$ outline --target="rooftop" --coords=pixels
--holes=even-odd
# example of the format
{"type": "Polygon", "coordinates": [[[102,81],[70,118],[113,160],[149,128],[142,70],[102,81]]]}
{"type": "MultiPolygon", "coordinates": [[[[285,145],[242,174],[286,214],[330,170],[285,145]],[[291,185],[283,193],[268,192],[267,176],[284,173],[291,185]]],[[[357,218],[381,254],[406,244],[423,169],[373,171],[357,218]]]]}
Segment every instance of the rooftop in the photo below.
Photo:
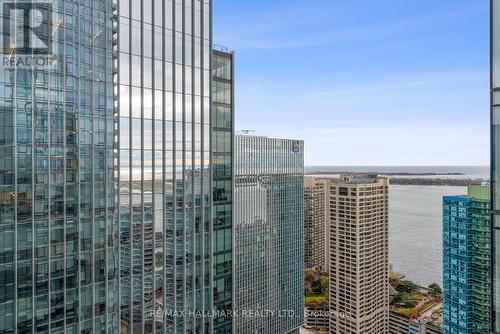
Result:
{"type": "Polygon", "coordinates": [[[251,137],[252,138],[264,138],[274,140],[285,140],[298,141],[303,142],[303,140],[291,138],[287,138],[271,137],[263,135],[259,135],[254,132],[256,131],[250,130],[239,130],[238,132],[237,130],[235,135],[236,137],[245,138],[251,137]]]}
{"type": "Polygon", "coordinates": [[[212,48],[213,50],[225,53],[232,53],[235,51],[230,49],[224,46],[216,44],[212,44],[212,48]]]}

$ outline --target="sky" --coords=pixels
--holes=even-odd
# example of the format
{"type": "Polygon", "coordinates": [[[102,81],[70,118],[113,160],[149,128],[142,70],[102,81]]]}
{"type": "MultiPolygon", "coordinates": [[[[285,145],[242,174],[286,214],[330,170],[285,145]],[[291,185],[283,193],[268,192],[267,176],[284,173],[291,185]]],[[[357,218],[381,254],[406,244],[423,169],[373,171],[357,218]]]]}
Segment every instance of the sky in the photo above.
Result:
{"type": "Polygon", "coordinates": [[[254,130],[256,134],[305,140],[305,163],[309,166],[336,166],[489,165],[489,0],[420,0],[416,1],[388,0],[214,0],[214,42],[235,51],[236,63],[236,130],[254,130]]]}

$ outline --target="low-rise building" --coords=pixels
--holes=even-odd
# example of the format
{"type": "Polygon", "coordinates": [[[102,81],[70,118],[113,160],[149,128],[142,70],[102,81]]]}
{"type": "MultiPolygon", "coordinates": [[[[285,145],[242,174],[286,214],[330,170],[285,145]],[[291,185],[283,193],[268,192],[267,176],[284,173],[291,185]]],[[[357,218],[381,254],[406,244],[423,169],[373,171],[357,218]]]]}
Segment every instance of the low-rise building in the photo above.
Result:
{"type": "Polygon", "coordinates": [[[328,303],[320,305],[306,305],[305,312],[305,328],[312,330],[315,334],[325,334],[329,332],[329,324],[330,314],[329,307],[328,303]]]}
{"type": "Polygon", "coordinates": [[[411,281],[403,279],[404,275],[392,271],[390,278],[391,286],[391,300],[389,320],[389,334],[442,334],[442,316],[443,310],[442,295],[442,291],[439,285],[433,284],[428,287],[422,287],[411,281]]]}
{"type": "Polygon", "coordinates": [[[423,320],[411,319],[397,313],[391,311],[389,319],[389,334],[441,334],[443,333],[441,328],[431,323],[427,320],[423,320]]]}

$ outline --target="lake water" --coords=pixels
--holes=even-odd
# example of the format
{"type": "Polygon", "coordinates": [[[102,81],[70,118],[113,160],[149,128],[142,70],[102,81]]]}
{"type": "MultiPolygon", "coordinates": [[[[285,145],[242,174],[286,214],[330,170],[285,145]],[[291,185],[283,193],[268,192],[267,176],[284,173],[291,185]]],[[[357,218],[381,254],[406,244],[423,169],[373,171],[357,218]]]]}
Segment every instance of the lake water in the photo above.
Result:
{"type": "Polygon", "coordinates": [[[442,197],[448,195],[466,195],[467,189],[463,187],[429,186],[390,186],[390,240],[389,245],[390,262],[396,271],[406,274],[407,278],[425,286],[435,282],[442,283],[442,197]]]}
{"type": "MultiPolygon", "coordinates": [[[[468,190],[464,187],[432,186],[390,186],[390,262],[395,270],[405,274],[407,278],[425,286],[435,282],[442,283],[442,197],[448,195],[464,195],[468,190]]],[[[326,172],[334,175],[339,172],[372,173],[378,172],[385,173],[435,173],[440,175],[424,176],[428,178],[440,178],[444,177],[466,179],[489,179],[489,167],[485,166],[421,166],[415,167],[381,166],[342,166],[320,167],[311,166],[306,168],[306,172],[326,172]],[[460,173],[464,175],[442,175],[448,173],[460,173]]]]}

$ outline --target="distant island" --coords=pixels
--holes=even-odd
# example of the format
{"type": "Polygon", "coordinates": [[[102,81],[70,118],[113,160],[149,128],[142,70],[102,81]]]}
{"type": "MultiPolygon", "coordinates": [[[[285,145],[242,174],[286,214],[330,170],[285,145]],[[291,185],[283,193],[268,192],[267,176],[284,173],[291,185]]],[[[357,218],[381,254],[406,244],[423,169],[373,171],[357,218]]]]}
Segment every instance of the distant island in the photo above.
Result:
{"type": "Polygon", "coordinates": [[[390,185],[411,185],[434,186],[460,186],[465,187],[473,185],[482,185],[490,181],[482,179],[457,179],[425,178],[390,178],[390,185]]]}
{"type": "Polygon", "coordinates": [[[397,172],[390,172],[392,173],[384,172],[363,172],[341,171],[336,172],[318,171],[308,171],[305,175],[342,175],[346,174],[347,175],[352,174],[361,175],[365,174],[366,175],[375,175],[373,174],[384,176],[463,176],[467,174],[457,172],[441,173],[430,172],[424,173],[397,172]]]}
{"type": "Polygon", "coordinates": [[[308,171],[304,174],[307,176],[316,176],[321,177],[341,175],[376,175],[389,177],[391,185],[410,185],[433,186],[459,186],[466,187],[472,185],[482,185],[489,182],[489,179],[479,178],[448,178],[445,176],[464,176],[468,174],[456,172],[440,173],[431,172],[423,173],[401,172],[366,172],[338,171],[333,172],[321,171],[308,171]]]}

